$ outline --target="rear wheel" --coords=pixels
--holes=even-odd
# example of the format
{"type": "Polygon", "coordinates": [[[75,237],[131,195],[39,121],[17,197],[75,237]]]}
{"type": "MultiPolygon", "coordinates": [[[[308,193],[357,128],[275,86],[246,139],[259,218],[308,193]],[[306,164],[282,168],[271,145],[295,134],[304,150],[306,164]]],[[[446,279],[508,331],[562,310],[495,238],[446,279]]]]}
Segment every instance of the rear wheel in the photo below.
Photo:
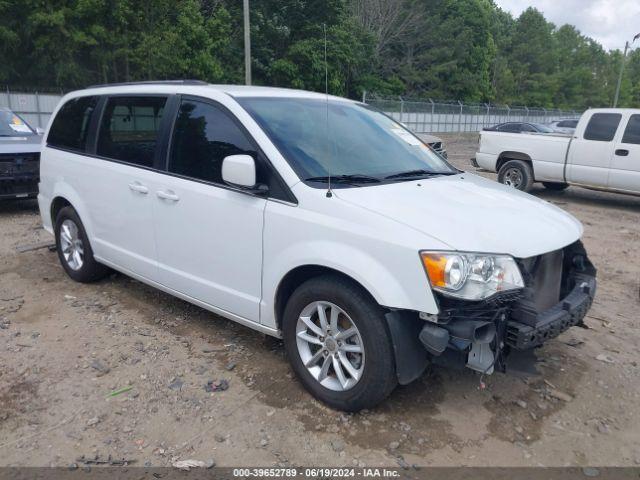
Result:
{"type": "Polygon", "coordinates": [[[500,169],[498,173],[498,180],[499,182],[522,191],[528,192],[531,188],[534,180],[532,168],[528,163],[520,160],[509,160],[500,169]]]}
{"type": "Polygon", "coordinates": [[[543,185],[546,189],[554,191],[561,191],[566,189],[569,185],[565,183],[542,182],[543,185]]]}
{"type": "Polygon", "coordinates": [[[288,301],[283,318],[283,332],[286,351],[294,371],[307,390],[320,400],[334,408],[347,411],[356,411],[374,406],[386,398],[397,385],[392,344],[382,309],[359,285],[337,275],[326,275],[309,280],[296,289],[288,301]]]}
{"type": "Polygon", "coordinates": [[[109,269],[95,260],[91,246],[81,221],[76,211],[72,207],[68,206],[61,209],[56,218],[54,231],[58,256],[65,271],[73,280],[84,283],[96,281],[108,275],[109,269]]]}

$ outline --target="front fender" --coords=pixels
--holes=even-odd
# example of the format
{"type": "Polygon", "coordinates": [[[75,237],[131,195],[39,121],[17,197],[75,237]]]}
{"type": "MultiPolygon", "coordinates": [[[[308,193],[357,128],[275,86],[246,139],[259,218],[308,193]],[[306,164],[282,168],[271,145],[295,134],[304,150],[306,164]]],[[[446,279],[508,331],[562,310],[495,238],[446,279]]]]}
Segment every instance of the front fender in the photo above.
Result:
{"type": "Polygon", "coordinates": [[[435,299],[431,291],[417,252],[399,251],[390,246],[380,248],[377,255],[360,247],[338,242],[317,240],[308,242],[297,243],[283,249],[271,251],[265,247],[265,258],[263,274],[263,299],[261,307],[261,323],[272,328],[277,327],[274,308],[277,288],[281,281],[290,271],[303,266],[322,266],[341,272],[362,285],[380,305],[390,308],[412,310],[430,313],[437,313],[438,309],[435,299]],[[394,271],[388,268],[394,266],[394,271]]]}

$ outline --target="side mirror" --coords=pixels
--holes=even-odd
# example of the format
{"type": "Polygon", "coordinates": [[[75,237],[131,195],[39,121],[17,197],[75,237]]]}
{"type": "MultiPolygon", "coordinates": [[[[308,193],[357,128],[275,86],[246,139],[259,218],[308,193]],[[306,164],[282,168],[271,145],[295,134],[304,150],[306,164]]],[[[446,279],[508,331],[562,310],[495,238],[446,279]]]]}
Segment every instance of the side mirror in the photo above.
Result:
{"type": "Polygon", "coordinates": [[[43,128],[39,127],[36,128],[36,132],[38,135],[42,135],[46,132],[45,131],[43,128]]]}
{"type": "Polygon", "coordinates": [[[230,185],[235,186],[252,193],[259,195],[265,195],[268,191],[268,186],[256,183],[256,169],[255,160],[249,155],[240,154],[238,155],[231,155],[224,158],[222,165],[222,178],[224,182],[230,185]]]}

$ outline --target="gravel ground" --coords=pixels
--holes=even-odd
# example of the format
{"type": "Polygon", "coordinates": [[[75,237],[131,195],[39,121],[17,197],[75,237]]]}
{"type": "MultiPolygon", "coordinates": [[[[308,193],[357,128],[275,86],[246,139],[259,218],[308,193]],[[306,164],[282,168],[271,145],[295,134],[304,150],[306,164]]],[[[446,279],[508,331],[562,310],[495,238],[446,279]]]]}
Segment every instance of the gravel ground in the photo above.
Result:
{"type": "MultiPolygon", "coordinates": [[[[487,389],[481,389],[476,373],[432,367],[414,384],[399,389],[377,409],[349,416],[324,407],[303,391],[287,365],[280,343],[118,274],[92,285],[75,284],[64,274],[54,253],[45,248],[19,253],[17,247],[49,241],[33,202],[5,202],[0,205],[0,466],[68,466],[82,456],[124,458],[139,465],[168,466],[177,460],[194,459],[226,466],[388,465],[567,466],[640,464],[640,385],[638,315],[640,296],[640,199],[573,188],[558,194],[535,188],[535,194],[571,212],[585,224],[584,242],[599,273],[599,293],[586,321],[588,329],[573,328],[534,353],[537,376],[494,374],[486,379],[487,389]],[[224,387],[228,381],[228,390],[204,391],[208,382],[224,387]],[[109,392],[127,390],[112,397],[109,392]]],[[[477,136],[445,137],[452,162],[468,171],[477,136]]]]}

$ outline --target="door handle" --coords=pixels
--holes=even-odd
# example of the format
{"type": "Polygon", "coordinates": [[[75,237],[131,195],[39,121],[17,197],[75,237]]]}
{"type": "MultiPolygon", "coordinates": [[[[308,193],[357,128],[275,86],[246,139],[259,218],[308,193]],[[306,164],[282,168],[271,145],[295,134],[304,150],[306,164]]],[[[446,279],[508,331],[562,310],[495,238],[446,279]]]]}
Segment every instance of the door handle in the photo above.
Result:
{"type": "Polygon", "coordinates": [[[136,181],[129,184],[129,186],[130,190],[143,194],[147,194],[148,192],[148,188],[140,183],[136,181]]]}
{"type": "Polygon", "coordinates": [[[623,149],[617,149],[616,151],[615,149],[615,154],[619,156],[626,156],[629,154],[629,150],[623,149]]]}
{"type": "Polygon", "coordinates": [[[161,190],[156,192],[157,195],[160,199],[173,201],[176,202],[181,198],[170,190],[166,191],[161,191],[161,190]]]}

